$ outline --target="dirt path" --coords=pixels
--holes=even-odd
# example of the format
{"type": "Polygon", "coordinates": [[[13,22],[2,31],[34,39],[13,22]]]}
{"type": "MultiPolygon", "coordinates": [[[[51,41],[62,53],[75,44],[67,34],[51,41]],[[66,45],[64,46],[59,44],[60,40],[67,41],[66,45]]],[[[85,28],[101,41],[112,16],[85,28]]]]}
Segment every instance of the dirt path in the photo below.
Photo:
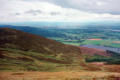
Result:
{"type": "Polygon", "coordinates": [[[88,71],[74,72],[66,72],[62,71],[64,72],[0,72],[0,80],[97,80],[101,79],[104,80],[105,77],[107,80],[110,80],[106,78],[115,78],[115,80],[120,80],[119,76],[120,78],[120,73],[116,73],[104,72],[92,72],[88,71]],[[118,77],[119,79],[117,79],[118,77]]]}

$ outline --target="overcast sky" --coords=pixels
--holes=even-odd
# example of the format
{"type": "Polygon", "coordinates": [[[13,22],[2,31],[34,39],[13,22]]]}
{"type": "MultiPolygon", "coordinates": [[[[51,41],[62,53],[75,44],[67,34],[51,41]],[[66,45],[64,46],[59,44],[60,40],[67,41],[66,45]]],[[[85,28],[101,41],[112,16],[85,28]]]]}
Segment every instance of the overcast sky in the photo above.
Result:
{"type": "Polygon", "coordinates": [[[106,20],[115,20],[119,21],[120,19],[120,0],[0,0],[0,22],[13,22],[36,21],[63,21],[61,22],[68,21],[76,22],[87,21],[106,20]]]}

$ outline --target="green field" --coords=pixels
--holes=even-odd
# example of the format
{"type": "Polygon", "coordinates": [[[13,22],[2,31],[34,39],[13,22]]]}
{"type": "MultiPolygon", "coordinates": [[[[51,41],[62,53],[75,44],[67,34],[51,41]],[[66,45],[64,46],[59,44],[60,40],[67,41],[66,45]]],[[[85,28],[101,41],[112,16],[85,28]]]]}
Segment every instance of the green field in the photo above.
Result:
{"type": "Polygon", "coordinates": [[[59,42],[61,42],[67,44],[80,46],[81,45],[86,45],[90,44],[95,45],[99,45],[111,47],[120,47],[120,43],[113,43],[113,41],[120,41],[120,28],[119,26],[115,27],[104,26],[102,27],[103,26],[99,27],[95,26],[96,27],[88,26],[87,28],[83,29],[82,28],[78,29],[74,29],[70,28],[72,29],[66,28],[68,29],[52,28],[44,28],[46,29],[42,28],[28,27],[18,27],[14,26],[15,29],[24,31],[25,32],[26,32],[38,35],[48,38],[55,40],[59,42]],[[88,40],[91,39],[102,39],[98,41],[94,40],[88,40]]]}
{"type": "Polygon", "coordinates": [[[52,37],[54,36],[50,36],[47,38],[53,39],[60,42],[67,44],[80,46],[81,45],[90,45],[88,44],[95,45],[99,45],[103,46],[114,47],[118,48],[120,47],[120,43],[113,43],[113,41],[120,41],[120,33],[117,31],[106,29],[102,28],[104,29],[94,28],[90,28],[86,29],[54,29],[50,30],[52,29],[48,30],[55,33],[59,33],[59,36],[56,36],[52,37]],[[100,40],[88,40],[90,39],[102,39],[100,40]]]}
{"type": "Polygon", "coordinates": [[[86,39],[85,41],[85,39],[81,40],[75,40],[77,39],[72,40],[68,39],[69,40],[62,38],[53,38],[53,37],[51,38],[57,41],[61,42],[65,44],[76,45],[76,46],[85,45],[94,45],[107,46],[105,47],[109,46],[107,47],[113,47],[120,48],[120,43],[115,43],[112,41],[118,41],[116,40],[112,40],[110,39],[106,40],[108,39],[102,40],[90,40],[86,39]]]}
{"type": "Polygon", "coordinates": [[[90,45],[88,44],[97,45],[105,46],[112,47],[120,47],[120,43],[113,43],[114,40],[97,40],[99,41],[95,40],[85,40],[85,41],[80,44],[83,45],[90,45]]]}

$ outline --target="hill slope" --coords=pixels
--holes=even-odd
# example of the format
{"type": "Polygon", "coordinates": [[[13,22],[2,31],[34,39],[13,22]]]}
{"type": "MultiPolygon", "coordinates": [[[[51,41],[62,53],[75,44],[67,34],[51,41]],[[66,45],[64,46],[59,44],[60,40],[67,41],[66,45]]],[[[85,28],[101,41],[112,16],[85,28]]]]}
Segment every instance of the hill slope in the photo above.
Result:
{"type": "Polygon", "coordinates": [[[83,62],[81,56],[81,52],[80,48],[73,46],[69,45],[65,45],[61,43],[57,42],[53,40],[47,39],[43,37],[31,34],[17,30],[8,28],[0,28],[0,69],[3,70],[10,69],[15,70],[13,69],[20,70],[49,70],[49,69],[54,67],[59,66],[62,64],[69,64],[73,63],[77,61],[82,63],[83,62]]]}
{"type": "Polygon", "coordinates": [[[54,40],[46,39],[46,38],[31,34],[20,31],[14,29],[6,28],[0,28],[0,37],[1,35],[0,40],[0,45],[1,47],[14,48],[27,51],[31,50],[33,51],[45,53],[64,53],[64,54],[68,53],[68,54],[72,53],[76,54],[80,54],[80,49],[74,46],[66,45],[63,44],[55,41],[54,40]]]}
{"type": "MultiPolygon", "coordinates": [[[[88,62],[94,61],[98,60],[103,62],[104,61],[110,61],[117,57],[114,54],[113,55],[116,57],[112,58],[111,55],[113,52],[106,52],[102,50],[85,48],[83,47],[78,47],[70,45],[66,45],[46,38],[28,33],[13,29],[7,28],[0,28],[0,70],[13,70],[17,71],[26,70],[31,71],[29,70],[36,71],[48,71],[64,70],[69,70],[74,69],[78,71],[79,70],[99,70],[103,69],[98,66],[97,67],[93,65],[92,66],[85,63],[86,58],[88,62]],[[88,55],[87,58],[83,55],[88,55]]],[[[116,54],[118,58],[119,58],[117,54],[116,52],[116,54]]],[[[117,61],[113,62],[112,63],[112,64],[116,62],[117,61]]]]}

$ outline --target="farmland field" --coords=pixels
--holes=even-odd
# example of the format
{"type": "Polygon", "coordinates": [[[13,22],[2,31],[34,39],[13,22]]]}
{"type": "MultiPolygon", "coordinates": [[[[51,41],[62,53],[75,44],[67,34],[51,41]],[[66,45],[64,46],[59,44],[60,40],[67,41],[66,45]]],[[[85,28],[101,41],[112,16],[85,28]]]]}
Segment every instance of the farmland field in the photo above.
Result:
{"type": "Polygon", "coordinates": [[[0,0],[0,80],[120,80],[120,0],[0,0]]]}
{"type": "Polygon", "coordinates": [[[84,28],[72,29],[73,28],[68,29],[70,28],[44,28],[26,27],[22,26],[23,27],[11,26],[2,25],[0,26],[6,27],[15,28],[13,29],[21,30],[25,32],[26,32],[38,35],[51,39],[55,40],[59,42],[61,42],[67,44],[80,46],[81,45],[98,45],[112,47],[120,48],[120,34],[119,30],[120,30],[119,26],[111,25],[113,27],[107,26],[103,26],[99,27],[95,26],[94,27],[90,26],[88,26],[84,28]]]}
{"type": "Polygon", "coordinates": [[[113,40],[108,40],[110,39],[106,40],[108,39],[104,40],[103,39],[99,40],[97,40],[85,39],[81,40],[83,41],[77,40],[67,40],[60,38],[51,38],[57,41],[61,42],[65,44],[76,45],[76,46],[85,45],[97,45],[102,46],[111,47],[120,48],[120,44],[119,41],[113,40]]]}

